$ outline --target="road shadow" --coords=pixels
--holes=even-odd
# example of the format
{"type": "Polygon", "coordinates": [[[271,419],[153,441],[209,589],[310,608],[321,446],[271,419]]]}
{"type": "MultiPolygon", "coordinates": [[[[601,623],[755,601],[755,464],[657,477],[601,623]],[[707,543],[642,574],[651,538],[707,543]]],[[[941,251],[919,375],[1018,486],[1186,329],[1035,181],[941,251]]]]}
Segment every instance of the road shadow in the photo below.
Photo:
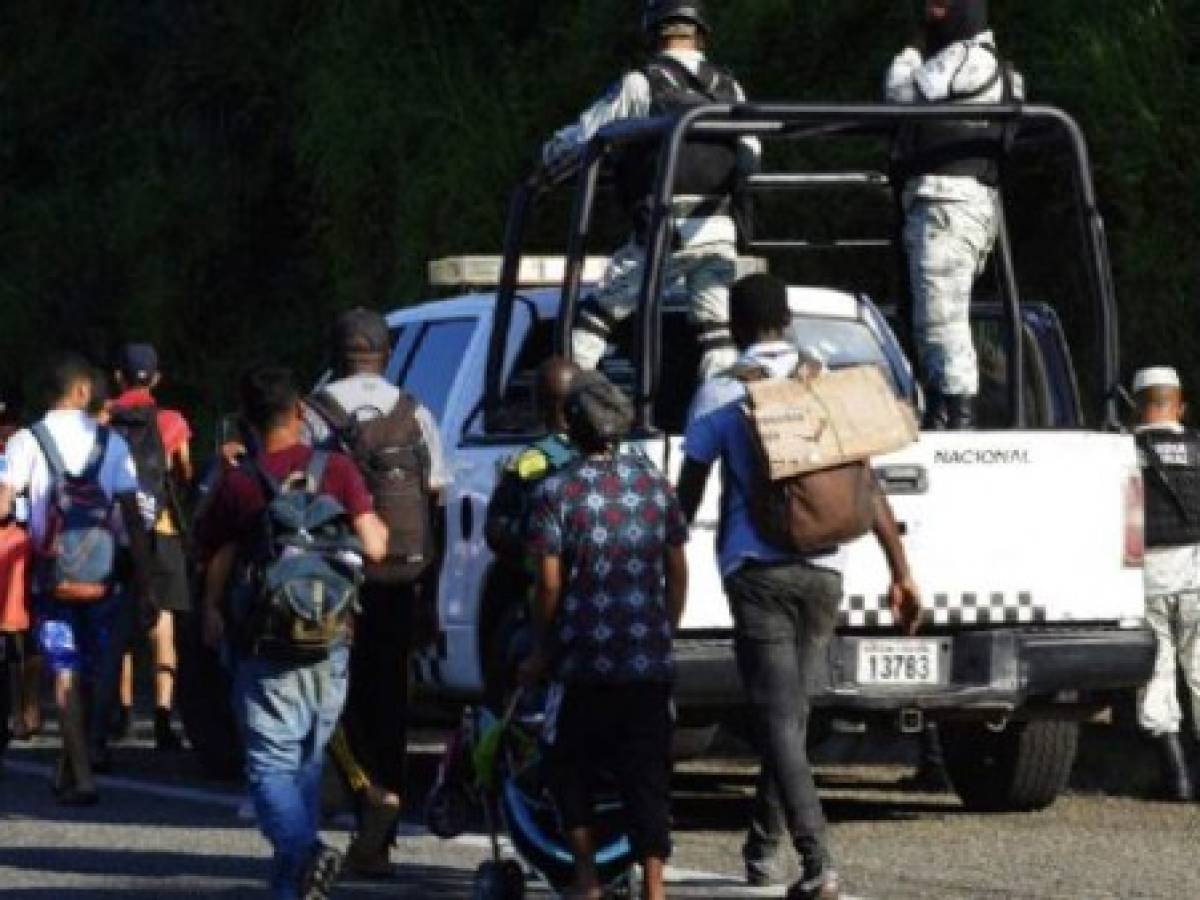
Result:
{"type": "MultiPolygon", "coordinates": [[[[2,892],[6,900],[21,898],[83,898],[174,897],[265,897],[269,863],[263,858],[231,856],[198,856],[180,852],[132,850],[31,847],[27,848],[0,848],[0,867],[32,873],[54,872],[57,876],[102,877],[110,882],[131,879],[118,886],[99,888],[93,886],[5,888],[2,892]],[[238,881],[238,886],[203,883],[238,881]]],[[[471,894],[474,871],[441,866],[408,864],[398,866],[395,878],[381,883],[340,879],[334,895],[340,898],[364,898],[380,896],[437,900],[458,900],[471,894]]]]}
{"type": "MultiPolygon", "coordinates": [[[[743,776],[727,778],[706,772],[694,773],[676,773],[673,779],[672,810],[676,831],[741,832],[748,826],[753,812],[754,779],[743,776]]],[[[931,816],[940,817],[965,814],[965,810],[948,794],[920,796],[900,792],[894,785],[884,782],[864,782],[823,776],[820,780],[826,817],[832,822],[908,821],[931,816]],[[873,796],[857,798],[828,797],[828,790],[836,787],[870,791],[873,796]]]]}

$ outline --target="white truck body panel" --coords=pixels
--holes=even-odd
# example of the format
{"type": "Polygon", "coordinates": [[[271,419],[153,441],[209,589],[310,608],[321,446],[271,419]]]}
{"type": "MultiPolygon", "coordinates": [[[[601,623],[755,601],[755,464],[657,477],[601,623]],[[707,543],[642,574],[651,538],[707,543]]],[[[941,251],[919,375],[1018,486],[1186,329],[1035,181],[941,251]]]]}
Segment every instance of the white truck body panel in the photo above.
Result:
{"type": "MultiPolygon", "coordinates": [[[[927,432],[913,447],[874,462],[878,470],[921,467],[928,484],[926,492],[892,495],[892,504],[905,531],[905,545],[932,621],[944,628],[1009,624],[1140,623],[1144,620],[1141,569],[1124,566],[1125,486],[1138,472],[1133,438],[1087,431],[927,432]]],[[[481,533],[487,505],[502,465],[522,445],[464,440],[479,423],[493,298],[482,295],[420,306],[391,316],[392,327],[471,316],[478,324],[463,358],[443,360],[454,383],[440,424],[454,479],[446,494],[448,546],[441,573],[439,611],[445,638],[443,648],[423,654],[417,669],[438,688],[467,695],[481,690],[483,677],[478,630],[487,578],[494,561],[481,533]]],[[[714,471],[688,547],[690,586],[682,632],[725,633],[733,626],[716,561],[715,544],[720,492],[720,475],[714,471]]],[[[885,596],[889,580],[885,562],[872,535],[848,547],[842,632],[890,628],[885,596]]],[[[792,291],[793,308],[808,315],[841,319],[854,315],[855,297],[822,289],[792,291]]],[[[683,462],[681,436],[643,441],[643,450],[675,479],[683,462]]],[[[511,368],[530,323],[530,309],[517,305],[507,363],[511,368]]],[[[533,302],[542,307],[551,298],[535,295],[533,302]]]]}

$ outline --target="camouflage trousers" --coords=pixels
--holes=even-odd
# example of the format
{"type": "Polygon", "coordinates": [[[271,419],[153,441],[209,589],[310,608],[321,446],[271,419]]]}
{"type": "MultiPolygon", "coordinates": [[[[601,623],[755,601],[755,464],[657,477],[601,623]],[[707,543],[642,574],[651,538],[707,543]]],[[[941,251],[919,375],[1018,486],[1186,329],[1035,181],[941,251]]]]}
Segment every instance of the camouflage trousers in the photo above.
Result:
{"type": "Polygon", "coordinates": [[[970,305],[975,279],[983,272],[995,241],[997,224],[995,191],[981,188],[979,200],[947,200],[913,197],[907,201],[904,237],[913,294],[916,349],[927,387],[944,395],[975,396],[979,391],[978,363],[970,323],[970,305]]]}
{"type": "MultiPolygon", "coordinates": [[[[700,376],[706,379],[729,369],[736,363],[737,356],[729,329],[729,290],[736,276],[737,251],[733,243],[718,242],[686,246],[670,255],[663,278],[664,292],[680,281],[684,284],[690,304],[690,317],[696,328],[702,354],[700,376]]],[[[585,369],[595,369],[607,348],[611,335],[618,325],[634,313],[640,295],[645,264],[645,250],[632,240],[614,255],[597,290],[581,304],[578,321],[572,335],[572,348],[575,361],[585,369]]]]}
{"type": "Polygon", "coordinates": [[[1140,726],[1155,736],[1177,733],[1181,730],[1183,715],[1177,684],[1178,671],[1182,670],[1190,699],[1195,726],[1200,737],[1200,591],[1187,591],[1163,596],[1148,597],[1146,603],[1146,618],[1157,638],[1158,647],[1154,671],[1150,681],[1140,692],[1138,709],[1140,726]]]}

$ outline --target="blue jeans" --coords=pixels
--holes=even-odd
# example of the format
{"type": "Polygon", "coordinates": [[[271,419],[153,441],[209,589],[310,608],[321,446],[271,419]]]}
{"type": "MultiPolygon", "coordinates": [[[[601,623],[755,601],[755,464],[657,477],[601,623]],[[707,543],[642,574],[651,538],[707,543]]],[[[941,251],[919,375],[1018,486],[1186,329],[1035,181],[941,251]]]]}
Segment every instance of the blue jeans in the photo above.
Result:
{"type": "Polygon", "coordinates": [[[35,599],[34,612],[37,643],[52,673],[69,672],[75,674],[89,698],[88,744],[96,751],[106,747],[108,730],[117,693],[123,655],[132,631],[132,596],[117,586],[105,600],[93,603],[67,603],[43,597],[35,599]]]}
{"type": "Polygon", "coordinates": [[[304,666],[288,665],[257,658],[242,659],[238,663],[234,689],[245,738],[247,781],[260,827],[274,849],[271,883],[272,896],[280,900],[294,900],[298,895],[298,882],[304,863],[317,844],[320,819],[320,792],[325,748],[341,714],[347,694],[349,649],[340,647],[324,662],[304,666]]]}

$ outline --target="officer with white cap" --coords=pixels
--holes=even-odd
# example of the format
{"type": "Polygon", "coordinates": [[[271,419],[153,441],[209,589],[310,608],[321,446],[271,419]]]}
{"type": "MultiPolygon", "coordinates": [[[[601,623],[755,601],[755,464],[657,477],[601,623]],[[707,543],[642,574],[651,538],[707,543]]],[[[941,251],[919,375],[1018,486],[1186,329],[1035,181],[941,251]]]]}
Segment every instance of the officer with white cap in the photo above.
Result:
{"type": "Polygon", "coordinates": [[[1191,699],[1194,723],[1200,737],[1200,434],[1181,424],[1186,410],[1179,373],[1168,367],[1151,367],[1137,373],[1133,386],[1139,420],[1137,435],[1145,486],[1146,542],[1145,577],[1147,618],[1157,637],[1158,650],[1154,674],[1139,696],[1139,724],[1159,741],[1163,760],[1164,798],[1184,802],[1194,799],[1192,781],[1180,732],[1183,717],[1177,691],[1177,669],[1182,669],[1191,699]]]}
{"type": "MultiPolygon", "coordinates": [[[[728,291],[736,276],[737,238],[733,197],[741,177],[757,168],[761,149],[755,137],[736,141],[688,141],[681,155],[672,209],[673,249],[664,277],[664,287],[683,281],[689,297],[691,316],[702,352],[701,375],[707,378],[731,368],[737,356],[729,330],[728,291]]],[[[708,62],[704,49],[712,28],[701,0],[646,0],[642,24],[655,53],[642,68],[629,71],[572,124],[557,132],[543,148],[543,160],[550,165],[580,150],[605,126],[616,121],[679,114],[700,105],[744,102],[746,93],[730,73],[708,62]]],[[[615,253],[596,293],[583,302],[572,335],[573,360],[584,369],[596,368],[617,325],[633,313],[641,289],[645,258],[645,243],[657,167],[658,145],[652,143],[629,146],[617,155],[615,177],[619,199],[634,227],[629,241],[615,253]]]]}

